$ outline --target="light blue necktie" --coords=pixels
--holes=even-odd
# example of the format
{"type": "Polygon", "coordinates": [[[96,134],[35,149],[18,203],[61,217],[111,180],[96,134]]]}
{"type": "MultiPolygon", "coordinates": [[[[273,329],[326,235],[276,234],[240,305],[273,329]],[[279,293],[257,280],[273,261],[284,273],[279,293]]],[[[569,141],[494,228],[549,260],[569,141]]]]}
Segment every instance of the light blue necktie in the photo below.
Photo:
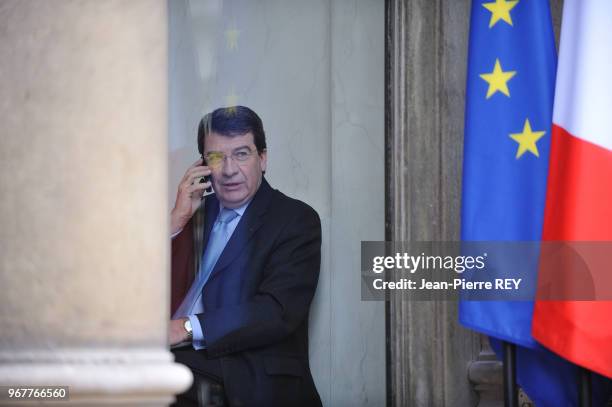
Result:
{"type": "Polygon", "coordinates": [[[229,225],[231,221],[237,217],[238,213],[231,209],[224,208],[219,215],[212,229],[204,255],[201,263],[199,272],[195,280],[180,306],[174,314],[174,319],[203,312],[203,305],[201,300],[202,290],[221,254],[232,234],[232,230],[229,225]]]}

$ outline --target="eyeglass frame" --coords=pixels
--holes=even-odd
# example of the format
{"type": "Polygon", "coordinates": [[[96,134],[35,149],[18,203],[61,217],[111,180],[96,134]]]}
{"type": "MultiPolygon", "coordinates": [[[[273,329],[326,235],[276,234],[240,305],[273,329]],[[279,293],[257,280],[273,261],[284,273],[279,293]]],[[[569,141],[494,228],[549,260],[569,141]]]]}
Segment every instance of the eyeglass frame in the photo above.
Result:
{"type": "Polygon", "coordinates": [[[255,154],[261,154],[267,151],[265,149],[260,152],[257,149],[253,150],[248,146],[242,146],[233,150],[229,156],[226,153],[218,151],[210,151],[201,155],[204,164],[212,168],[221,168],[226,159],[229,157],[237,164],[240,165],[246,162],[255,154]],[[214,154],[222,155],[218,165],[214,165],[209,162],[211,160],[208,157],[211,153],[214,154]],[[238,158],[237,154],[243,152],[247,153],[244,159],[238,158]],[[248,149],[248,153],[243,150],[248,149]]]}

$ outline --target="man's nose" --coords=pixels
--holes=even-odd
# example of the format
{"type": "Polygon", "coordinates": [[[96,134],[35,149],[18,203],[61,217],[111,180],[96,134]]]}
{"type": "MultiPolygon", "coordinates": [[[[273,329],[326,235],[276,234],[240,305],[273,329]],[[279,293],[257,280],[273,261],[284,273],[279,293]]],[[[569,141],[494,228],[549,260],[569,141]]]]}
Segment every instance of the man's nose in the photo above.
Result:
{"type": "Polygon", "coordinates": [[[223,161],[223,163],[222,172],[225,177],[230,177],[234,175],[238,172],[238,167],[234,160],[231,156],[226,156],[223,161]]]}

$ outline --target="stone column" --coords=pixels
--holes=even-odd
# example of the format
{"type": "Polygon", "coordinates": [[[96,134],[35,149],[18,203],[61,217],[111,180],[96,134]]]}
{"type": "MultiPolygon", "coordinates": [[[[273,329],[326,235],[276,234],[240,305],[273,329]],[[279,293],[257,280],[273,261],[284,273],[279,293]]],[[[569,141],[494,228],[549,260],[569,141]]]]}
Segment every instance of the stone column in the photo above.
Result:
{"type": "MultiPolygon", "coordinates": [[[[386,106],[387,186],[386,241],[455,241],[459,240],[460,220],[462,148],[467,46],[470,1],[465,0],[387,0],[386,106]]],[[[391,293],[387,310],[388,344],[388,406],[476,406],[478,398],[468,378],[468,366],[479,354],[480,336],[458,325],[456,301],[410,301],[407,293],[391,293]]]]}
{"type": "Polygon", "coordinates": [[[7,0],[0,2],[0,182],[2,197],[0,204],[0,385],[38,386],[69,385],[70,404],[165,406],[172,401],[174,394],[183,390],[192,382],[188,369],[174,363],[165,343],[169,309],[169,246],[167,192],[167,7],[165,0],[95,1],[37,1],[7,0]]]}

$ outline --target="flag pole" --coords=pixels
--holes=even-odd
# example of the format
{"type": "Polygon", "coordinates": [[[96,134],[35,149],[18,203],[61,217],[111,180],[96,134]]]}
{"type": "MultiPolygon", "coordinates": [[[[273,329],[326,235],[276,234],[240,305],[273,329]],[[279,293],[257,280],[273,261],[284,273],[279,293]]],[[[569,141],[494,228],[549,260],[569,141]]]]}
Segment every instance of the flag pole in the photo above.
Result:
{"type": "Polygon", "coordinates": [[[504,391],[504,403],[505,407],[518,407],[518,394],[516,380],[516,345],[507,341],[503,341],[503,369],[504,391]]]}
{"type": "Polygon", "coordinates": [[[591,372],[583,367],[578,367],[578,387],[579,403],[579,407],[591,407],[592,403],[591,384],[592,377],[591,376],[591,372]]]}

